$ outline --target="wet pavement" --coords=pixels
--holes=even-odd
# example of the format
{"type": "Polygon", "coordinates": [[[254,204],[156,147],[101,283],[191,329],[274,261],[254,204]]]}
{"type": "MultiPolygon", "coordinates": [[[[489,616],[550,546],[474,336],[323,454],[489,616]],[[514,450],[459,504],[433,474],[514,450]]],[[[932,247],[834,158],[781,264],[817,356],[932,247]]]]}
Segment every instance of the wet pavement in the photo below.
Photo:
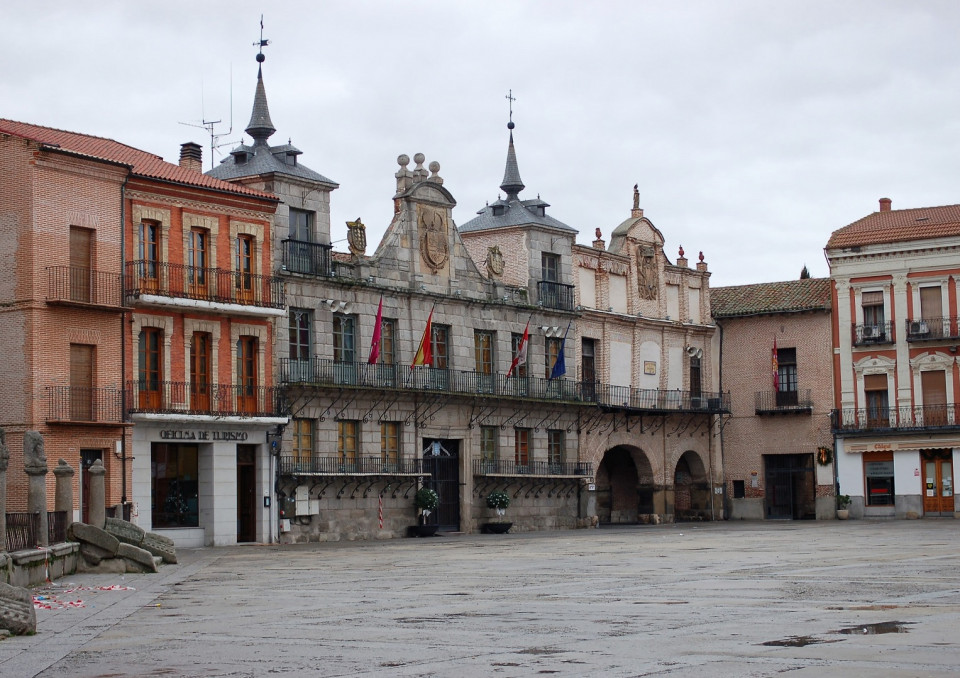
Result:
{"type": "Polygon", "coordinates": [[[76,575],[39,590],[38,635],[0,641],[0,676],[89,677],[144,676],[575,676],[957,676],[960,666],[960,520],[776,522],[662,525],[512,535],[479,535],[291,546],[261,545],[179,551],[181,562],[152,575],[76,575]]]}

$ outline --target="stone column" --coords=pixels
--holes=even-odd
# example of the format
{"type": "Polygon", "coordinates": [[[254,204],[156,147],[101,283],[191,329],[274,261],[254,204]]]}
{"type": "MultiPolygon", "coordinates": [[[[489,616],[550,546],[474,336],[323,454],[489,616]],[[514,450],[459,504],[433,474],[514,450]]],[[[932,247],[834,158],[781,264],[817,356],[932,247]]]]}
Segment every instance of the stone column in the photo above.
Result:
{"type": "Polygon", "coordinates": [[[5,440],[5,430],[0,427],[0,551],[6,551],[6,476],[10,455],[5,440]]]}
{"type": "Polygon", "coordinates": [[[98,528],[103,529],[105,524],[105,474],[106,472],[101,460],[97,458],[87,471],[91,476],[90,483],[90,492],[88,514],[89,524],[98,528]]]}
{"type": "Polygon", "coordinates": [[[47,462],[44,451],[44,441],[39,431],[27,431],[24,435],[24,471],[29,476],[28,499],[28,513],[40,515],[40,532],[37,536],[38,546],[45,546],[49,545],[46,485],[45,477],[48,472],[47,462]]]}
{"type": "Polygon", "coordinates": [[[72,484],[75,473],[74,469],[63,459],[59,459],[58,465],[53,471],[56,478],[55,495],[55,511],[59,512],[63,511],[67,513],[67,525],[73,522],[73,488],[72,484]]]}

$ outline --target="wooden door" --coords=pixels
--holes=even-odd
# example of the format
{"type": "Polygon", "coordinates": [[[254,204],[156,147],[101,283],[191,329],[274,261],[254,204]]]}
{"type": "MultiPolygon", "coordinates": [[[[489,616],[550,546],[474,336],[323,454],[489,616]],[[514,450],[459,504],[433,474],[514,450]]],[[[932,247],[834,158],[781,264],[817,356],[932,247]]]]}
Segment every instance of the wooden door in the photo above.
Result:
{"type": "Polygon", "coordinates": [[[187,276],[188,282],[188,291],[191,298],[206,299],[208,295],[208,257],[209,233],[206,229],[192,228],[189,235],[188,264],[187,276]]]}
{"type": "Polygon", "coordinates": [[[190,358],[190,410],[197,412],[207,412],[211,410],[211,352],[212,338],[210,333],[202,332],[194,332],[191,339],[190,358]]]}
{"type": "Polygon", "coordinates": [[[954,515],[952,456],[950,450],[929,450],[922,453],[923,479],[923,497],[924,515],[954,515]]]}
{"type": "Polygon", "coordinates": [[[254,298],[255,246],[254,236],[242,234],[237,236],[236,247],[236,285],[237,299],[243,303],[251,303],[254,298]]]}
{"type": "Polygon", "coordinates": [[[258,343],[256,337],[242,336],[237,343],[237,373],[238,381],[236,385],[237,397],[237,407],[239,412],[250,414],[257,412],[258,381],[258,362],[257,349],[258,343]]]}
{"type": "Polygon", "coordinates": [[[139,258],[139,273],[141,289],[148,292],[157,291],[160,286],[160,224],[152,222],[141,222],[140,227],[139,258]]]}
{"type": "Polygon", "coordinates": [[[256,445],[237,445],[237,542],[256,542],[256,515],[257,507],[255,454],[256,445]]]}
{"type": "Polygon", "coordinates": [[[138,357],[139,361],[138,380],[139,408],[147,411],[160,409],[162,405],[161,389],[162,385],[162,354],[163,338],[161,328],[142,328],[139,338],[138,357]]]}
{"type": "Polygon", "coordinates": [[[94,358],[94,345],[70,344],[70,420],[75,421],[94,421],[93,402],[94,358]]]}
{"type": "Polygon", "coordinates": [[[923,426],[942,426],[947,425],[946,372],[942,370],[935,371],[921,371],[921,379],[923,414],[923,426]]]}
{"type": "Polygon", "coordinates": [[[69,297],[72,301],[91,302],[91,282],[93,230],[70,226],[69,254],[70,258],[69,271],[69,297]]]}

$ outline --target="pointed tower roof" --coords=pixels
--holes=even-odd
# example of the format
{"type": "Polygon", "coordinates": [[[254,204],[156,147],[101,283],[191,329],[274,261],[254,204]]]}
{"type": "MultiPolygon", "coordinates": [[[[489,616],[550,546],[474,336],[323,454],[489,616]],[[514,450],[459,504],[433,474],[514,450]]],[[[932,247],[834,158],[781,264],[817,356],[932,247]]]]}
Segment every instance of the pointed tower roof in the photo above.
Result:
{"type": "Polygon", "coordinates": [[[261,52],[256,58],[261,65],[258,66],[258,77],[251,117],[245,131],[258,143],[264,143],[276,130],[271,120],[262,76],[262,63],[265,57],[261,52]]]}
{"type": "Polygon", "coordinates": [[[510,131],[508,150],[504,176],[500,187],[507,195],[507,202],[518,200],[518,194],[526,187],[520,178],[513,137],[513,131],[515,124],[511,121],[507,124],[510,131]]]}

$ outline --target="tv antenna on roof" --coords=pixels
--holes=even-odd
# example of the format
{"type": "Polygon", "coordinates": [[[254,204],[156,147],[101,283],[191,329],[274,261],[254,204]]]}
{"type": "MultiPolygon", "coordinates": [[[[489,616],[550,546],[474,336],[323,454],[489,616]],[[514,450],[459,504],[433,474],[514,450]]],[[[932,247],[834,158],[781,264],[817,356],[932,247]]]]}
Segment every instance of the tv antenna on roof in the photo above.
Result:
{"type": "Polygon", "coordinates": [[[201,95],[202,118],[200,124],[184,122],[180,122],[179,124],[198,128],[206,130],[210,137],[210,160],[211,164],[210,169],[212,170],[215,165],[215,152],[220,148],[227,145],[232,145],[236,141],[225,141],[221,142],[220,139],[231,134],[233,126],[233,96],[232,63],[230,69],[230,116],[229,129],[225,132],[216,132],[216,125],[222,124],[222,120],[207,120],[203,112],[205,108],[204,90],[202,85],[201,95]]]}

